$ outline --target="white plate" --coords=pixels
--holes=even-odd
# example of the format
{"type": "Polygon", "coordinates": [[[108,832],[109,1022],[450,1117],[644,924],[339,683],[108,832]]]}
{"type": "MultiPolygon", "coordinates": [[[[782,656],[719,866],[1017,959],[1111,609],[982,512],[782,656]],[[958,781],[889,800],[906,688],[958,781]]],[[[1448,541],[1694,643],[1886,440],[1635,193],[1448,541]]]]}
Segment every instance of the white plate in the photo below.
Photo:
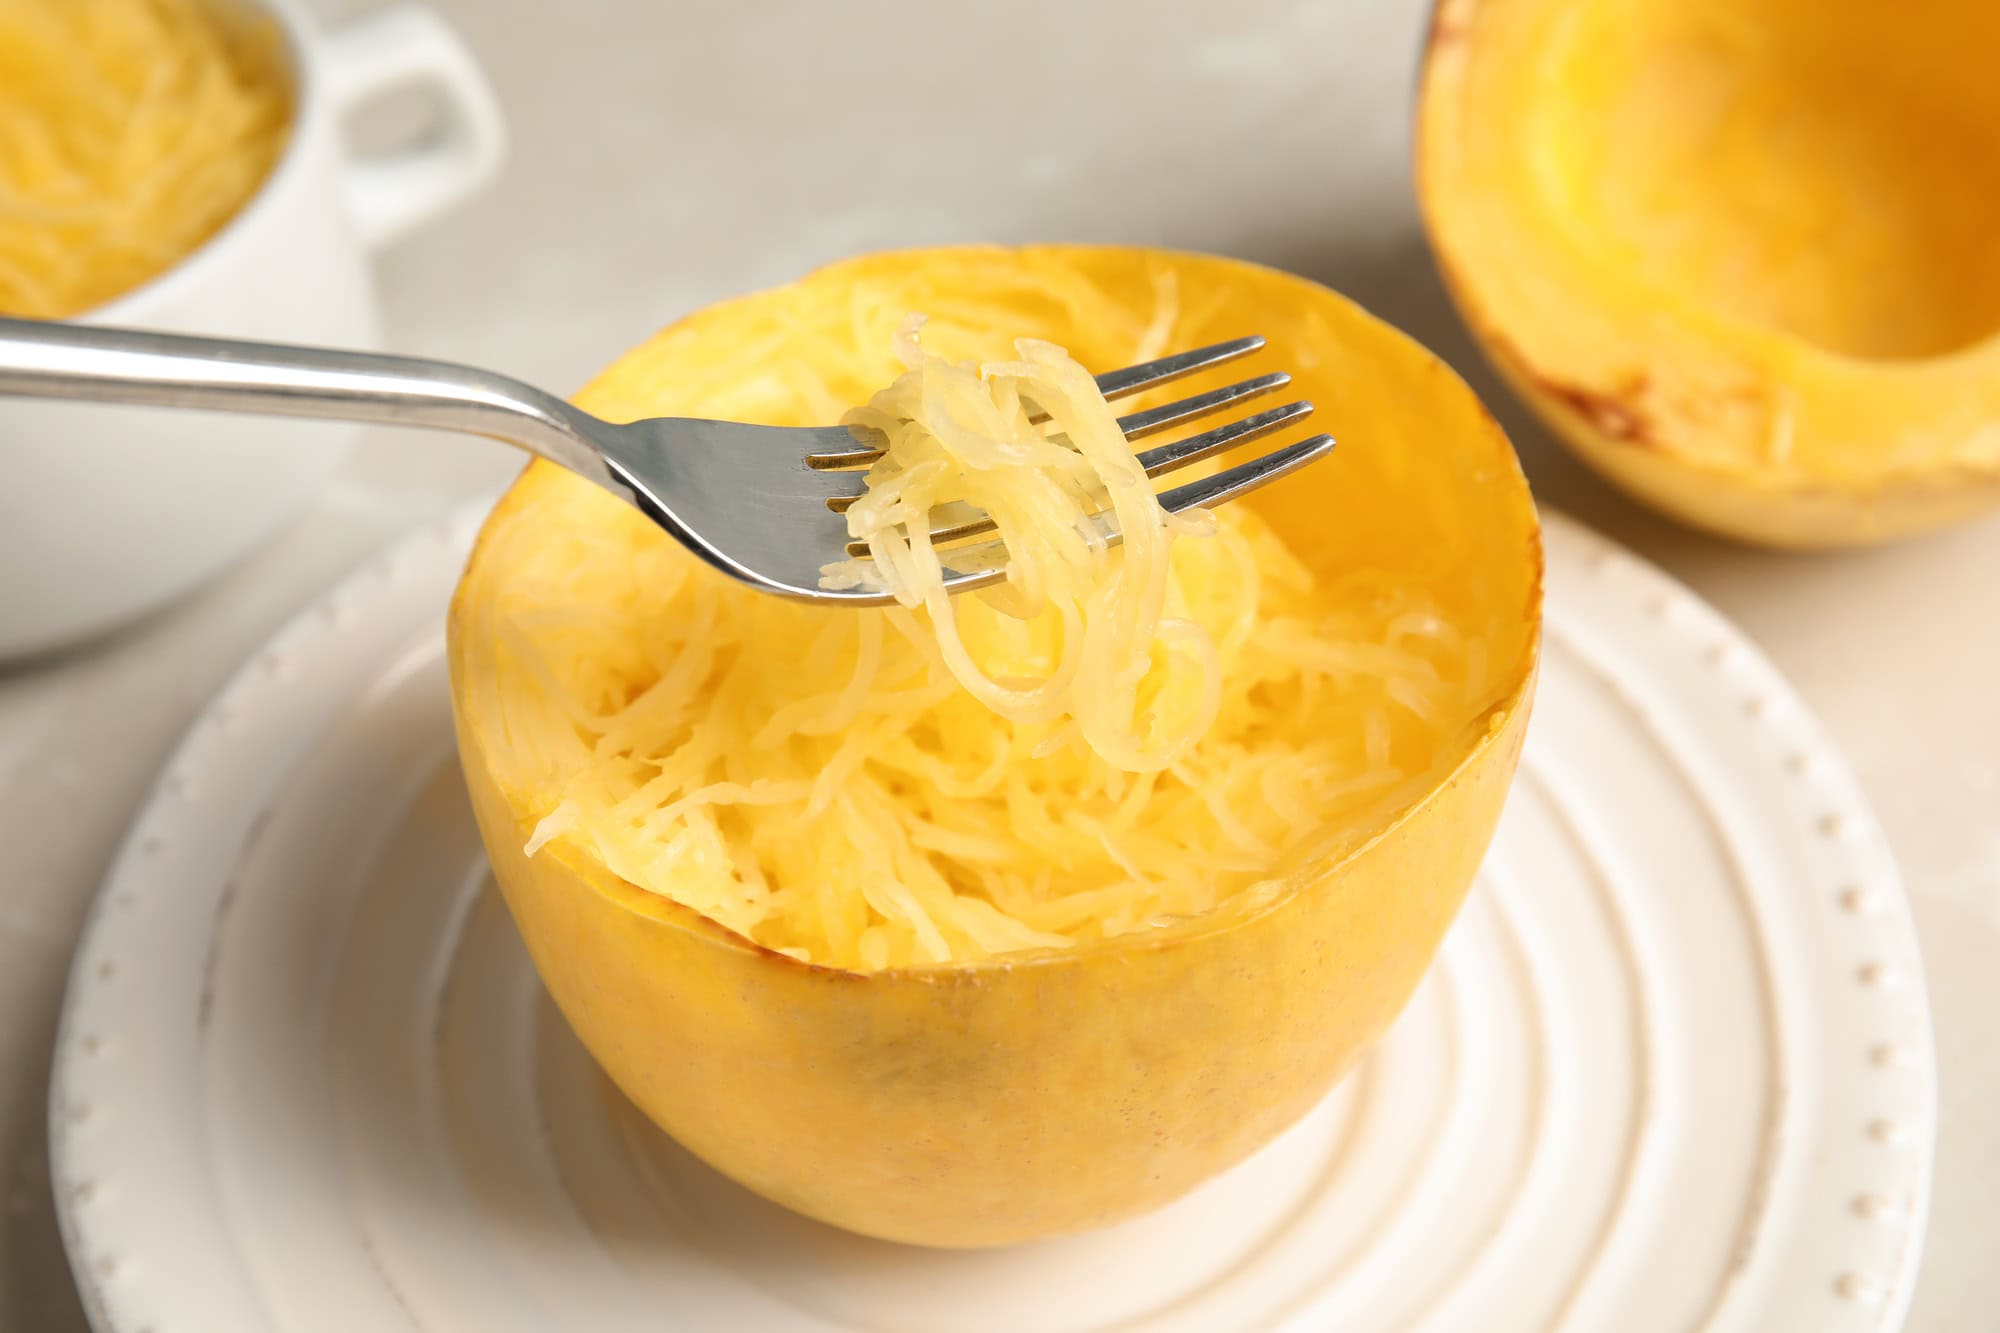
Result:
{"type": "Polygon", "coordinates": [[[724,1182],[657,1133],[612,1090],[548,1005],[492,892],[455,769],[442,661],[441,613],[478,519],[470,512],[395,549],[301,615],[230,683],[185,740],[105,884],[71,978],[51,1111],[54,1165],[67,1242],[95,1325],[106,1333],[264,1330],[825,1330],[1331,1329],[1880,1330],[1901,1324],[1923,1235],[1935,1119],[1933,1046],[1915,937],[1890,854],[1846,767],[1788,686],[1744,639],[1682,587],[1567,520],[1549,519],[1549,643],[1532,738],[1494,853],[1438,965],[1388,1040],[1319,1110],[1243,1166],[1158,1214],[1090,1236],[984,1253],[934,1253],[859,1239],[790,1215],[724,1182]]]}

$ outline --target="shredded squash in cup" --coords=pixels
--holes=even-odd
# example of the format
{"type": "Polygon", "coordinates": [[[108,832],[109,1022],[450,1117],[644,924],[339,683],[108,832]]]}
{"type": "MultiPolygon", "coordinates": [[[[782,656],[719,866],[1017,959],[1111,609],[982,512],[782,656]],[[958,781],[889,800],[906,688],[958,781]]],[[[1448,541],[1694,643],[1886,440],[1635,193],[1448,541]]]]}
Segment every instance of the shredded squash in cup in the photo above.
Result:
{"type": "Polygon", "coordinates": [[[0,315],[66,319],[143,285],[193,251],[241,209],[274,166],[287,140],[292,108],[276,30],[200,0],[0,0],[0,315]]]}

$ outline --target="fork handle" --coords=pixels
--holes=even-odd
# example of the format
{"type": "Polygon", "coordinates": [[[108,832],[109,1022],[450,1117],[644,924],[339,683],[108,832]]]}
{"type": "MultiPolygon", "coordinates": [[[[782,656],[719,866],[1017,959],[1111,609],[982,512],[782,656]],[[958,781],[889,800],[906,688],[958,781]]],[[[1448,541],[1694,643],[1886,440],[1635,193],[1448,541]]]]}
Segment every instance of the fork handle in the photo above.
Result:
{"type": "Polygon", "coordinates": [[[631,493],[586,438],[582,414],[553,395],[508,377],[475,368],[420,358],[0,317],[0,395],[341,420],[469,433],[508,442],[579,474],[629,499],[631,493]]]}

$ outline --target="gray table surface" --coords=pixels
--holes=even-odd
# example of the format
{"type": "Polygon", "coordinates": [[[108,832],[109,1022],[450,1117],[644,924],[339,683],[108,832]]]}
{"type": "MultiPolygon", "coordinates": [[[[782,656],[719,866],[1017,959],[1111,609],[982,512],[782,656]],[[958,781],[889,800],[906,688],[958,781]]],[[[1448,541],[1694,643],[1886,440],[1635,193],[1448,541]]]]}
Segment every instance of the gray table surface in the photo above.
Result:
{"type": "MultiPolygon", "coordinates": [[[[855,251],[944,241],[1116,240],[1215,250],[1284,266],[1343,289],[1452,360],[1495,409],[1520,446],[1539,497],[1610,532],[1679,576],[1746,628],[1789,674],[1854,762],[1900,856],[1915,904],[1937,1020],[1943,1095],[1934,1216],[1910,1328],[1925,1333],[2000,1328],[2000,696],[2000,519],[1882,551],[1806,558],[1745,551],[1680,530],[1622,500],[1558,451],[1485,370],[1452,313],[1426,255],[1409,190],[1407,112],[1425,6],[1419,0],[1007,1],[1003,22],[972,6],[698,0],[436,0],[484,62],[509,111],[514,147],[506,178],[480,201],[385,255],[380,272],[394,347],[496,366],[562,390],[679,312],[855,251]],[[960,61],[919,59],[940,43],[960,61]]],[[[360,448],[336,486],[287,535],[210,587],[119,636],[0,676],[0,1277],[0,1330],[73,1333],[84,1328],[56,1232],[47,1177],[42,1104],[62,981],[88,899],[178,732],[243,656],[302,601],[397,532],[505,479],[516,458],[479,442],[382,435],[360,448]]],[[[329,19],[371,8],[367,0],[319,0],[329,19]]]]}

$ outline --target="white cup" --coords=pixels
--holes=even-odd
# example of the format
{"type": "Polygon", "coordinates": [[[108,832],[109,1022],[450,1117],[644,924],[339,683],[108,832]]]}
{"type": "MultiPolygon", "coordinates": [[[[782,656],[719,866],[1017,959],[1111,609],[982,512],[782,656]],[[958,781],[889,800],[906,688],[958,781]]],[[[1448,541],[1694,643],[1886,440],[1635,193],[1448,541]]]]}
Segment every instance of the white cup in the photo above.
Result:
{"type": "MultiPolygon", "coordinates": [[[[216,235],[154,280],[78,317],[81,322],[356,348],[379,345],[378,317],[368,253],[452,205],[492,176],[504,152],[503,126],[491,91],[456,35],[430,10],[407,5],[372,14],[329,34],[320,32],[295,0],[234,0],[268,16],[282,31],[293,79],[294,117],[287,148],[257,192],[216,235]],[[343,144],[342,123],[373,99],[403,90],[426,94],[437,109],[435,128],[418,145],[377,156],[352,156],[343,144]]],[[[277,531],[324,487],[353,437],[349,428],[242,417],[0,398],[0,657],[48,651],[121,622],[190,589],[277,531]]]]}

